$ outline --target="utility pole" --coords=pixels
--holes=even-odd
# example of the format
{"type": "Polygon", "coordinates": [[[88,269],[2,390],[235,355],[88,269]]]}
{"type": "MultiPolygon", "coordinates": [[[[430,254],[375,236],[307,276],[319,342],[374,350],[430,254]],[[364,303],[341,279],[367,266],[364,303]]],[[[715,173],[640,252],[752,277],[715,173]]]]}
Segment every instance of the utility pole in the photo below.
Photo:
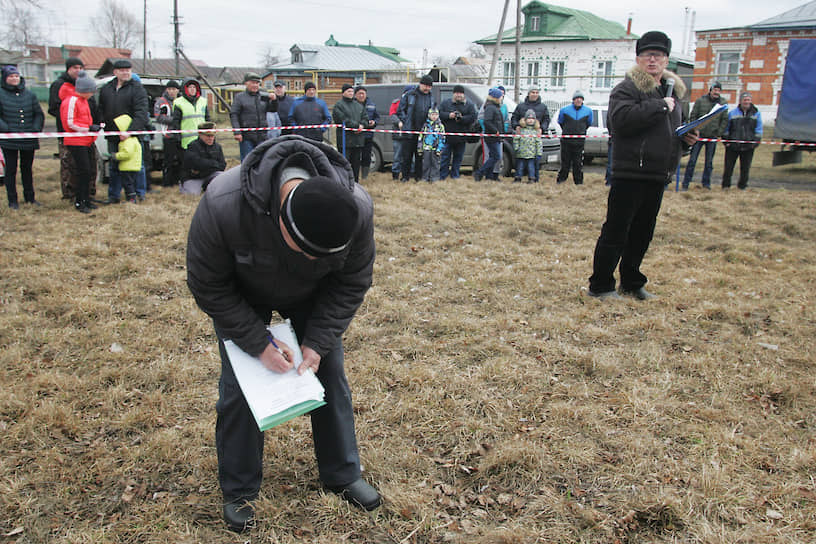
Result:
{"type": "Polygon", "coordinates": [[[147,0],[144,0],[143,5],[144,5],[143,18],[143,55],[142,70],[142,74],[146,74],[146,66],[147,48],[146,44],[147,10],[147,0]]]}
{"type": "Polygon", "coordinates": [[[173,17],[174,33],[174,43],[175,65],[175,76],[178,77],[180,73],[179,58],[179,50],[180,46],[179,39],[179,28],[178,5],[178,0],[174,0],[174,13],[173,17]]]}
{"type": "Polygon", "coordinates": [[[520,61],[521,59],[520,54],[521,32],[521,0],[517,0],[516,13],[516,24],[515,47],[515,79],[514,100],[517,104],[519,103],[520,93],[521,66],[520,61]]]}
{"type": "Polygon", "coordinates": [[[499,49],[502,41],[502,36],[505,22],[510,0],[505,0],[503,11],[497,36],[496,44],[494,48],[487,84],[488,86],[492,86],[493,79],[497,62],[499,49]]]}

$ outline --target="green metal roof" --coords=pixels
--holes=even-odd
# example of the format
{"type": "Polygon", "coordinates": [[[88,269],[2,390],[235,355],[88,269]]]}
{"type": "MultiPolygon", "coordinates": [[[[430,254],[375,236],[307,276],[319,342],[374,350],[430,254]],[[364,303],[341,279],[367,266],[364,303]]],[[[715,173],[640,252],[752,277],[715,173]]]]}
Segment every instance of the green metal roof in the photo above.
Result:
{"type": "MultiPolygon", "coordinates": [[[[606,20],[586,11],[543,3],[534,0],[522,8],[525,18],[524,26],[522,30],[521,41],[527,42],[594,40],[638,39],[636,34],[627,34],[624,26],[618,23],[606,20]],[[531,25],[531,19],[534,15],[539,17],[540,26],[538,31],[533,31],[531,25]]],[[[502,32],[502,43],[515,41],[516,28],[514,27],[502,32]]],[[[497,34],[493,34],[474,42],[483,45],[490,45],[496,43],[497,34]]]]}
{"type": "Polygon", "coordinates": [[[332,33],[328,40],[323,44],[326,46],[359,48],[370,52],[396,62],[403,63],[411,62],[410,61],[399,56],[400,51],[394,48],[388,47],[376,46],[372,44],[366,45],[346,44],[338,42],[334,37],[332,33]]]}

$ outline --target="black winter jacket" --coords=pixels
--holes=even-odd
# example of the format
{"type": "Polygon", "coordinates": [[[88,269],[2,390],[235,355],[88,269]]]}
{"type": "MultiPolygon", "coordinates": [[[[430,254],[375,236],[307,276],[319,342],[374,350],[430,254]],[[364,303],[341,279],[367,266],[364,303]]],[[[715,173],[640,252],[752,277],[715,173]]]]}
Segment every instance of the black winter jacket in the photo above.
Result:
{"type": "Polygon", "coordinates": [[[258,355],[269,345],[265,327],[274,310],[286,316],[289,311],[308,307],[311,311],[301,343],[313,349],[322,356],[326,355],[346,329],[371,285],[375,253],[372,199],[360,185],[356,184],[348,162],[332,146],[294,135],[263,141],[240,165],[221,174],[209,185],[200,202],[189,231],[187,253],[187,283],[199,306],[212,318],[217,329],[252,356],[258,355]],[[280,175],[282,168],[294,164],[316,175],[327,176],[353,193],[359,209],[358,223],[350,244],[344,251],[330,257],[311,260],[289,248],[284,240],[279,227],[280,175]]]}
{"type": "Polygon", "coordinates": [[[536,117],[540,124],[543,134],[547,133],[551,119],[548,107],[542,102],[540,97],[535,101],[530,101],[529,96],[520,104],[518,104],[511,117],[511,127],[514,129],[520,125],[520,121],[526,114],[527,110],[531,109],[535,111],[536,117]]]}
{"type": "Polygon", "coordinates": [[[221,146],[216,142],[209,146],[204,143],[199,137],[189,144],[183,155],[184,170],[182,180],[205,178],[215,172],[226,170],[226,162],[221,146]]]}
{"type": "MultiPolygon", "coordinates": [[[[99,93],[99,107],[101,118],[105,123],[108,130],[116,130],[115,118],[123,114],[127,114],[133,119],[128,130],[137,131],[146,130],[149,117],[148,106],[148,96],[143,86],[132,79],[127,81],[121,88],[117,89],[117,78],[113,78],[110,82],[103,86],[99,93]]],[[[119,136],[110,136],[107,141],[118,142],[119,136]]]]}
{"type": "Polygon", "coordinates": [[[458,144],[466,141],[466,136],[456,136],[455,133],[463,133],[472,132],[474,124],[477,118],[477,113],[474,104],[466,99],[464,102],[454,102],[453,98],[448,98],[441,103],[440,108],[440,119],[445,127],[446,135],[446,142],[453,144],[458,144]],[[450,120],[450,112],[458,112],[459,116],[450,120]]]}
{"type": "Polygon", "coordinates": [[[498,134],[503,133],[504,121],[498,100],[488,96],[485,101],[484,106],[484,140],[488,143],[494,143],[502,140],[497,136],[486,136],[490,134],[498,134]]]}
{"type": "Polygon", "coordinates": [[[622,179],[666,184],[677,167],[681,156],[682,140],[673,133],[682,121],[682,106],[678,97],[685,94],[685,86],[678,76],[665,70],[660,85],[642,68],[635,66],[627,72],[625,79],[614,88],[610,95],[608,114],[609,129],[614,141],[612,148],[612,179],[622,179]],[[675,79],[674,95],[677,105],[671,113],[664,99],[667,76],[675,79]]]}
{"type": "MultiPolygon", "coordinates": [[[[278,112],[278,100],[269,100],[271,95],[259,92],[253,94],[246,91],[235,94],[230,110],[230,119],[232,128],[267,128],[266,112],[278,112]]],[[[267,131],[243,131],[235,134],[241,134],[243,139],[257,143],[266,139],[267,131]]]]}
{"type": "MultiPolygon", "coordinates": [[[[11,87],[4,79],[0,85],[0,132],[41,132],[44,124],[44,115],[41,107],[34,93],[25,89],[25,80],[21,76],[19,85],[11,87]]],[[[34,138],[30,139],[8,139],[0,140],[3,148],[21,150],[32,150],[39,149],[39,139],[34,138]]]]}
{"type": "MultiPolygon", "coordinates": [[[[418,87],[413,90],[405,94],[401,100],[397,114],[403,125],[402,130],[409,131],[420,131],[422,128],[427,118],[429,109],[436,107],[431,91],[424,95],[418,87]]],[[[411,137],[405,139],[415,139],[417,135],[407,135],[411,137]]]]}
{"type": "MultiPolygon", "coordinates": [[[[335,124],[341,124],[345,123],[345,127],[356,128],[362,126],[362,128],[368,128],[368,117],[366,111],[365,106],[354,98],[349,99],[343,96],[334,106],[332,114],[332,119],[335,124]]],[[[355,148],[364,146],[365,142],[365,133],[359,132],[346,131],[345,139],[346,147],[355,148]]],[[[336,129],[337,145],[338,149],[342,149],[343,128],[339,127],[336,129]]]]}

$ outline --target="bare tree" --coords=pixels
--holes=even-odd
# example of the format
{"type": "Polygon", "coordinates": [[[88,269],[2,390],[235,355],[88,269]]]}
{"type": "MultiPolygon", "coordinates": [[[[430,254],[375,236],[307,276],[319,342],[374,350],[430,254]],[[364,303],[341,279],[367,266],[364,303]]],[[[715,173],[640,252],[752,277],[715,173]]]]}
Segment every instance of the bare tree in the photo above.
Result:
{"type": "Polygon", "coordinates": [[[472,58],[486,58],[487,56],[486,52],[484,48],[481,44],[471,43],[466,50],[467,55],[472,58]]]}
{"type": "Polygon", "coordinates": [[[43,35],[36,13],[41,7],[37,0],[0,0],[0,10],[5,21],[0,29],[0,43],[10,50],[22,50],[26,44],[34,44],[42,41],[43,35]]]}
{"type": "Polygon", "coordinates": [[[281,61],[285,58],[278,48],[268,44],[262,47],[259,51],[259,63],[262,68],[267,68],[281,61]]]}
{"type": "Polygon", "coordinates": [[[141,42],[141,26],[135,16],[129,12],[119,0],[102,0],[100,9],[96,16],[91,18],[91,29],[100,43],[108,47],[132,49],[141,42]]]}

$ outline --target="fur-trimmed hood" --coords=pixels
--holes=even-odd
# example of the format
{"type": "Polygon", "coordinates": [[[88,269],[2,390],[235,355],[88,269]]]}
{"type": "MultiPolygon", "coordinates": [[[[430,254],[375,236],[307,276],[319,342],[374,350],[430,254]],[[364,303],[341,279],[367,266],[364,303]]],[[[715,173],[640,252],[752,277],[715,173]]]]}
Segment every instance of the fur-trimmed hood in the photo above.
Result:
{"type": "MultiPolygon", "coordinates": [[[[645,70],[638,65],[634,65],[626,74],[626,77],[632,80],[635,85],[641,92],[648,93],[658,87],[658,85],[652,76],[648,74],[645,70]]],[[[671,78],[675,79],[675,93],[677,97],[681,97],[685,96],[687,89],[681,78],[676,74],[668,70],[664,70],[661,79],[664,80],[671,78]]]]}

